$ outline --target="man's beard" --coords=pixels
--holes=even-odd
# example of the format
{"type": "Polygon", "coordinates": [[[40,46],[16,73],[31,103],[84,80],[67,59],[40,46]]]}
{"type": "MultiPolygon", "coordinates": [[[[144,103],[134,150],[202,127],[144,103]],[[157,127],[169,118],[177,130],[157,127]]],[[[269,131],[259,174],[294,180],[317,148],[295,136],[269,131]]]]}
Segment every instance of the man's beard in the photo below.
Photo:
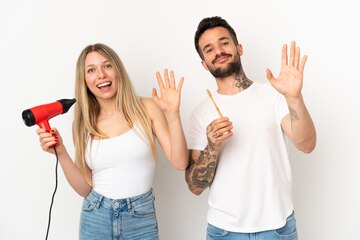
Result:
{"type": "Polygon", "coordinates": [[[224,78],[230,76],[235,73],[236,74],[240,72],[241,68],[241,66],[240,55],[236,55],[234,61],[227,64],[226,68],[224,69],[219,68],[213,69],[215,68],[209,68],[210,73],[216,78],[224,78]]]}

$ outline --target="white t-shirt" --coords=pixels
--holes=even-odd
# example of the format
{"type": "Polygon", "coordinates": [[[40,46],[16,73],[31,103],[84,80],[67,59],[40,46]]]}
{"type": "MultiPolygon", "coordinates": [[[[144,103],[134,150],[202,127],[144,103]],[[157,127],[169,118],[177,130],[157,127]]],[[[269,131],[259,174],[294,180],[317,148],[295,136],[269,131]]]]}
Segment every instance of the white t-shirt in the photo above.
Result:
{"type": "Polygon", "coordinates": [[[155,166],[155,161],[152,156],[148,142],[145,141],[143,136],[137,128],[133,128],[119,136],[106,139],[89,141],[86,153],[86,161],[92,172],[93,189],[98,193],[108,198],[115,199],[128,198],[142,194],[150,190],[152,186],[155,166]]]}
{"type": "MultiPolygon", "coordinates": [[[[218,157],[218,163],[214,179],[209,189],[209,199],[208,222],[217,227],[230,231],[248,233],[269,230],[279,228],[285,225],[286,219],[293,211],[292,194],[292,177],[288,154],[288,141],[281,128],[281,119],[289,113],[285,98],[269,84],[263,84],[254,82],[249,88],[234,95],[221,95],[214,92],[213,97],[223,115],[231,120],[233,124],[233,136],[225,141],[218,157]]],[[[207,144],[206,128],[211,122],[219,117],[211,99],[207,97],[200,105],[195,108],[192,114],[188,142],[189,149],[204,150],[207,144]]]]}

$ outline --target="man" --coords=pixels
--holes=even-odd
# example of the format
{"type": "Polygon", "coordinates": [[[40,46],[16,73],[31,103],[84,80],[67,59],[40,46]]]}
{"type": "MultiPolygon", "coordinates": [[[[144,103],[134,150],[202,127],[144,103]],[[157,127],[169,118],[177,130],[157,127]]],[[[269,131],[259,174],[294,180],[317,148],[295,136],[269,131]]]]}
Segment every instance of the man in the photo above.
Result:
{"type": "Polygon", "coordinates": [[[218,88],[212,96],[219,109],[225,117],[220,117],[209,97],[195,108],[192,115],[188,143],[189,149],[190,164],[186,172],[186,180],[190,190],[198,196],[209,186],[209,201],[207,239],[297,239],[296,226],[291,191],[292,185],[290,164],[288,159],[287,144],[288,139],[301,151],[309,153],[315,148],[316,136],[314,125],[301,95],[304,67],[308,56],[300,57],[300,51],[295,42],[291,42],[289,58],[287,45],[283,45],[281,70],[277,79],[268,68],[265,75],[271,84],[257,83],[247,78],[241,64],[242,48],[232,27],[221,17],[204,18],[199,24],[195,37],[195,47],[202,60],[202,64],[215,78],[218,88]]]}

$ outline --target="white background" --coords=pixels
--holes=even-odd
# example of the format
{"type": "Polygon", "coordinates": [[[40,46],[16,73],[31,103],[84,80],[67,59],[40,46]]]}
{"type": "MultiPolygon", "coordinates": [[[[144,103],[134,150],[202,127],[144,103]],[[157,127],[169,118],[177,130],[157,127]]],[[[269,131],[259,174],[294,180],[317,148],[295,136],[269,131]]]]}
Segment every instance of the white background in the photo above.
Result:
{"type": "MultiPolygon", "coordinates": [[[[317,149],[308,156],[291,149],[291,160],[294,178],[294,199],[300,240],[322,239],[333,240],[345,239],[357,240],[360,223],[360,173],[360,139],[359,28],[359,3],[355,0],[290,1],[286,0],[264,1],[223,0],[177,1],[156,0],[152,1],[52,1],[48,0],[16,1],[0,0],[0,70],[1,75],[0,106],[1,111],[0,222],[0,240],[45,239],[50,201],[54,186],[55,157],[42,151],[35,131],[37,127],[27,128],[22,121],[21,112],[27,108],[74,96],[75,63],[80,52],[86,45],[99,42],[107,44],[117,52],[123,61],[139,95],[150,96],[152,87],[156,87],[155,72],[166,67],[174,70],[177,77],[184,76],[185,80],[182,96],[181,115],[186,130],[191,110],[206,96],[205,88],[215,89],[215,80],[201,65],[193,43],[193,38],[198,22],[205,17],[217,15],[224,17],[233,26],[244,49],[242,60],[245,72],[250,79],[262,82],[266,81],[265,68],[269,67],[277,74],[279,70],[282,44],[294,40],[309,57],[306,67],[303,94],[316,126],[318,135],[317,149]]],[[[154,185],[161,240],[196,240],[205,238],[207,202],[207,192],[198,198],[188,191],[184,179],[184,172],[174,171],[162,154],[158,161],[154,185]]],[[[77,239],[80,209],[82,200],[70,187],[59,168],[59,186],[54,205],[49,240],[77,239]]],[[[72,109],[67,114],[51,119],[50,124],[60,130],[70,153],[74,153],[71,136],[72,109]]]]}

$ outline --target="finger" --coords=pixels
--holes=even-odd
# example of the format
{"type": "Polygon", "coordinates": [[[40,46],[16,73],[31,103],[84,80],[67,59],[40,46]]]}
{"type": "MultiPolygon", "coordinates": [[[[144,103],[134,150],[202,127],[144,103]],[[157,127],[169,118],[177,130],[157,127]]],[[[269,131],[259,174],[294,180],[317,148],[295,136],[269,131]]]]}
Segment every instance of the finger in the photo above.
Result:
{"type": "Polygon", "coordinates": [[[169,77],[168,73],[168,69],[165,68],[164,71],[165,87],[168,88],[170,87],[169,77]]]}
{"type": "Polygon", "coordinates": [[[181,92],[184,80],[184,77],[181,77],[178,85],[177,90],[181,92]]]}
{"type": "Polygon", "coordinates": [[[293,41],[291,42],[290,53],[290,60],[289,64],[290,66],[294,66],[295,52],[296,45],[295,41],[293,41]]]}
{"type": "Polygon", "coordinates": [[[287,44],[284,44],[282,48],[282,67],[283,67],[288,65],[288,61],[287,48],[287,44]]]}
{"type": "Polygon", "coordinates": [[[299,67],[300,57],[300,48],[298,47],[296,47],[295,54],[294,64],[295,68],[298,68],[299,67]]]}
{"type": "Polygon", "coordinates": [[[206,129],[208,134],[209,133],[215,131],[221,127],[222,126],[221,124],[225,123],[229,124],[230,123],[231,125],[231,122],[230,122],[228,117],[221,117],[223,118],[219,118],[214,120],[208,125],[206,129]]]}
{"type": "Polygon", "coordinates": [[[53,137],[53,135],[45,130],[43,128],[42,130],[44,131],[39,130],[38,133],[39,131],[38,135],[41,142],[43,139],[53,137]]]}
{"type": "Polygon", "coordinates": [[[58,138],[53,136],[49,137],[44,137],[40,139],[40,141],[42,148],[48,148],[54,144],[58,142],[58,138]]]}
{"type": "Polygon", "coordinates": [[[223,124],[219,124],[214,126],[214,131],[212,132],[216,133],[217,136],[221,136],[224,133],[230,131],[233,127],[233,126],[231,122],[227,122],[223,124]]]}
{"type": "Polygon", "coordinates": [[[41,128],[37,128],[39,129],[36,129],[36,133],[39,135],[43,133],[45,133],[45,129],[41,128]]]}
{"type": "Polygon", "coordinates": [[[223,122],[229,121],[229,118],[227,117],[224,117],[216,119],[210,124],[214,126],[223,122]]]}
{"type": "Polygon", "coordinates": [[[270,69],[267,68],[266,71],[266,76],[268,80],[269,80],[272,85],[273,83],[275,80],[275,79],[270,69]]]}
{"type": "Polygon", "coordinates": [[[230,123],[225,125],[224,125],[220,127],[221,126],[216,127],[216,125],[214,130],[211,134],[211,136],[217,138],[215,137],[220,137],[224,134],[226,134],[232,130],[233,129],[233,125],[230,123]]]}
{"type": "Polygon", "coordinates": [[[39,134],[44,133],[50,133],[50,130],[48,130],[44,128],[40,128],[35,131],[39,134]]]}
{"type": "Polygon", "coordinates": [[[49,141],[44,144],[42,144],[42,149],[46,151],[49,151],[51,147],[55,146],[56,144],[57,146],[58,141],[56,140],[51,140],[53,141],[49,141]]]}
{"type": "Polygon", "coordinates": [[[299,68],[299,69],[302,73],[304,70],[307,59],[307,55],[304,55],[301,61],[299,68]]]}
{"type": "Polygon", "coordinates": [[[219,130],[224,128],[228,128],[232,126],[232,122],[228,120],[226,121],[224,121],[215,123],[212,125],[213,127],[211,132],[215,132],[219,130]]]}
{"type": "Polygon", "coordinates": [[[172,71],[170,71],[170,88],[174,89],[175,87],[175,79],[174,72],[172,71]]]}
{"type": "Polygon", "coordinates": [[[158,102],[159,100],[157,93],[157,91],[154,87],[152,90],[152,97],[155,102],[158,102]]]}
{"type": "Polygon", "coordinates": [[[232,131],[228,131],[228,133],[224,134],[223,134],[217,138],[216,139],[215,141],[218,142],[223,141],[233,136],[233,132],[232,131]]]}
{"type": "Polygon", "coordinates": [[[164,88],[164,84],[161,77],[160,73],[157,71],[156,74],[157,81],[160,89],[160,91],[164,88]]]}

